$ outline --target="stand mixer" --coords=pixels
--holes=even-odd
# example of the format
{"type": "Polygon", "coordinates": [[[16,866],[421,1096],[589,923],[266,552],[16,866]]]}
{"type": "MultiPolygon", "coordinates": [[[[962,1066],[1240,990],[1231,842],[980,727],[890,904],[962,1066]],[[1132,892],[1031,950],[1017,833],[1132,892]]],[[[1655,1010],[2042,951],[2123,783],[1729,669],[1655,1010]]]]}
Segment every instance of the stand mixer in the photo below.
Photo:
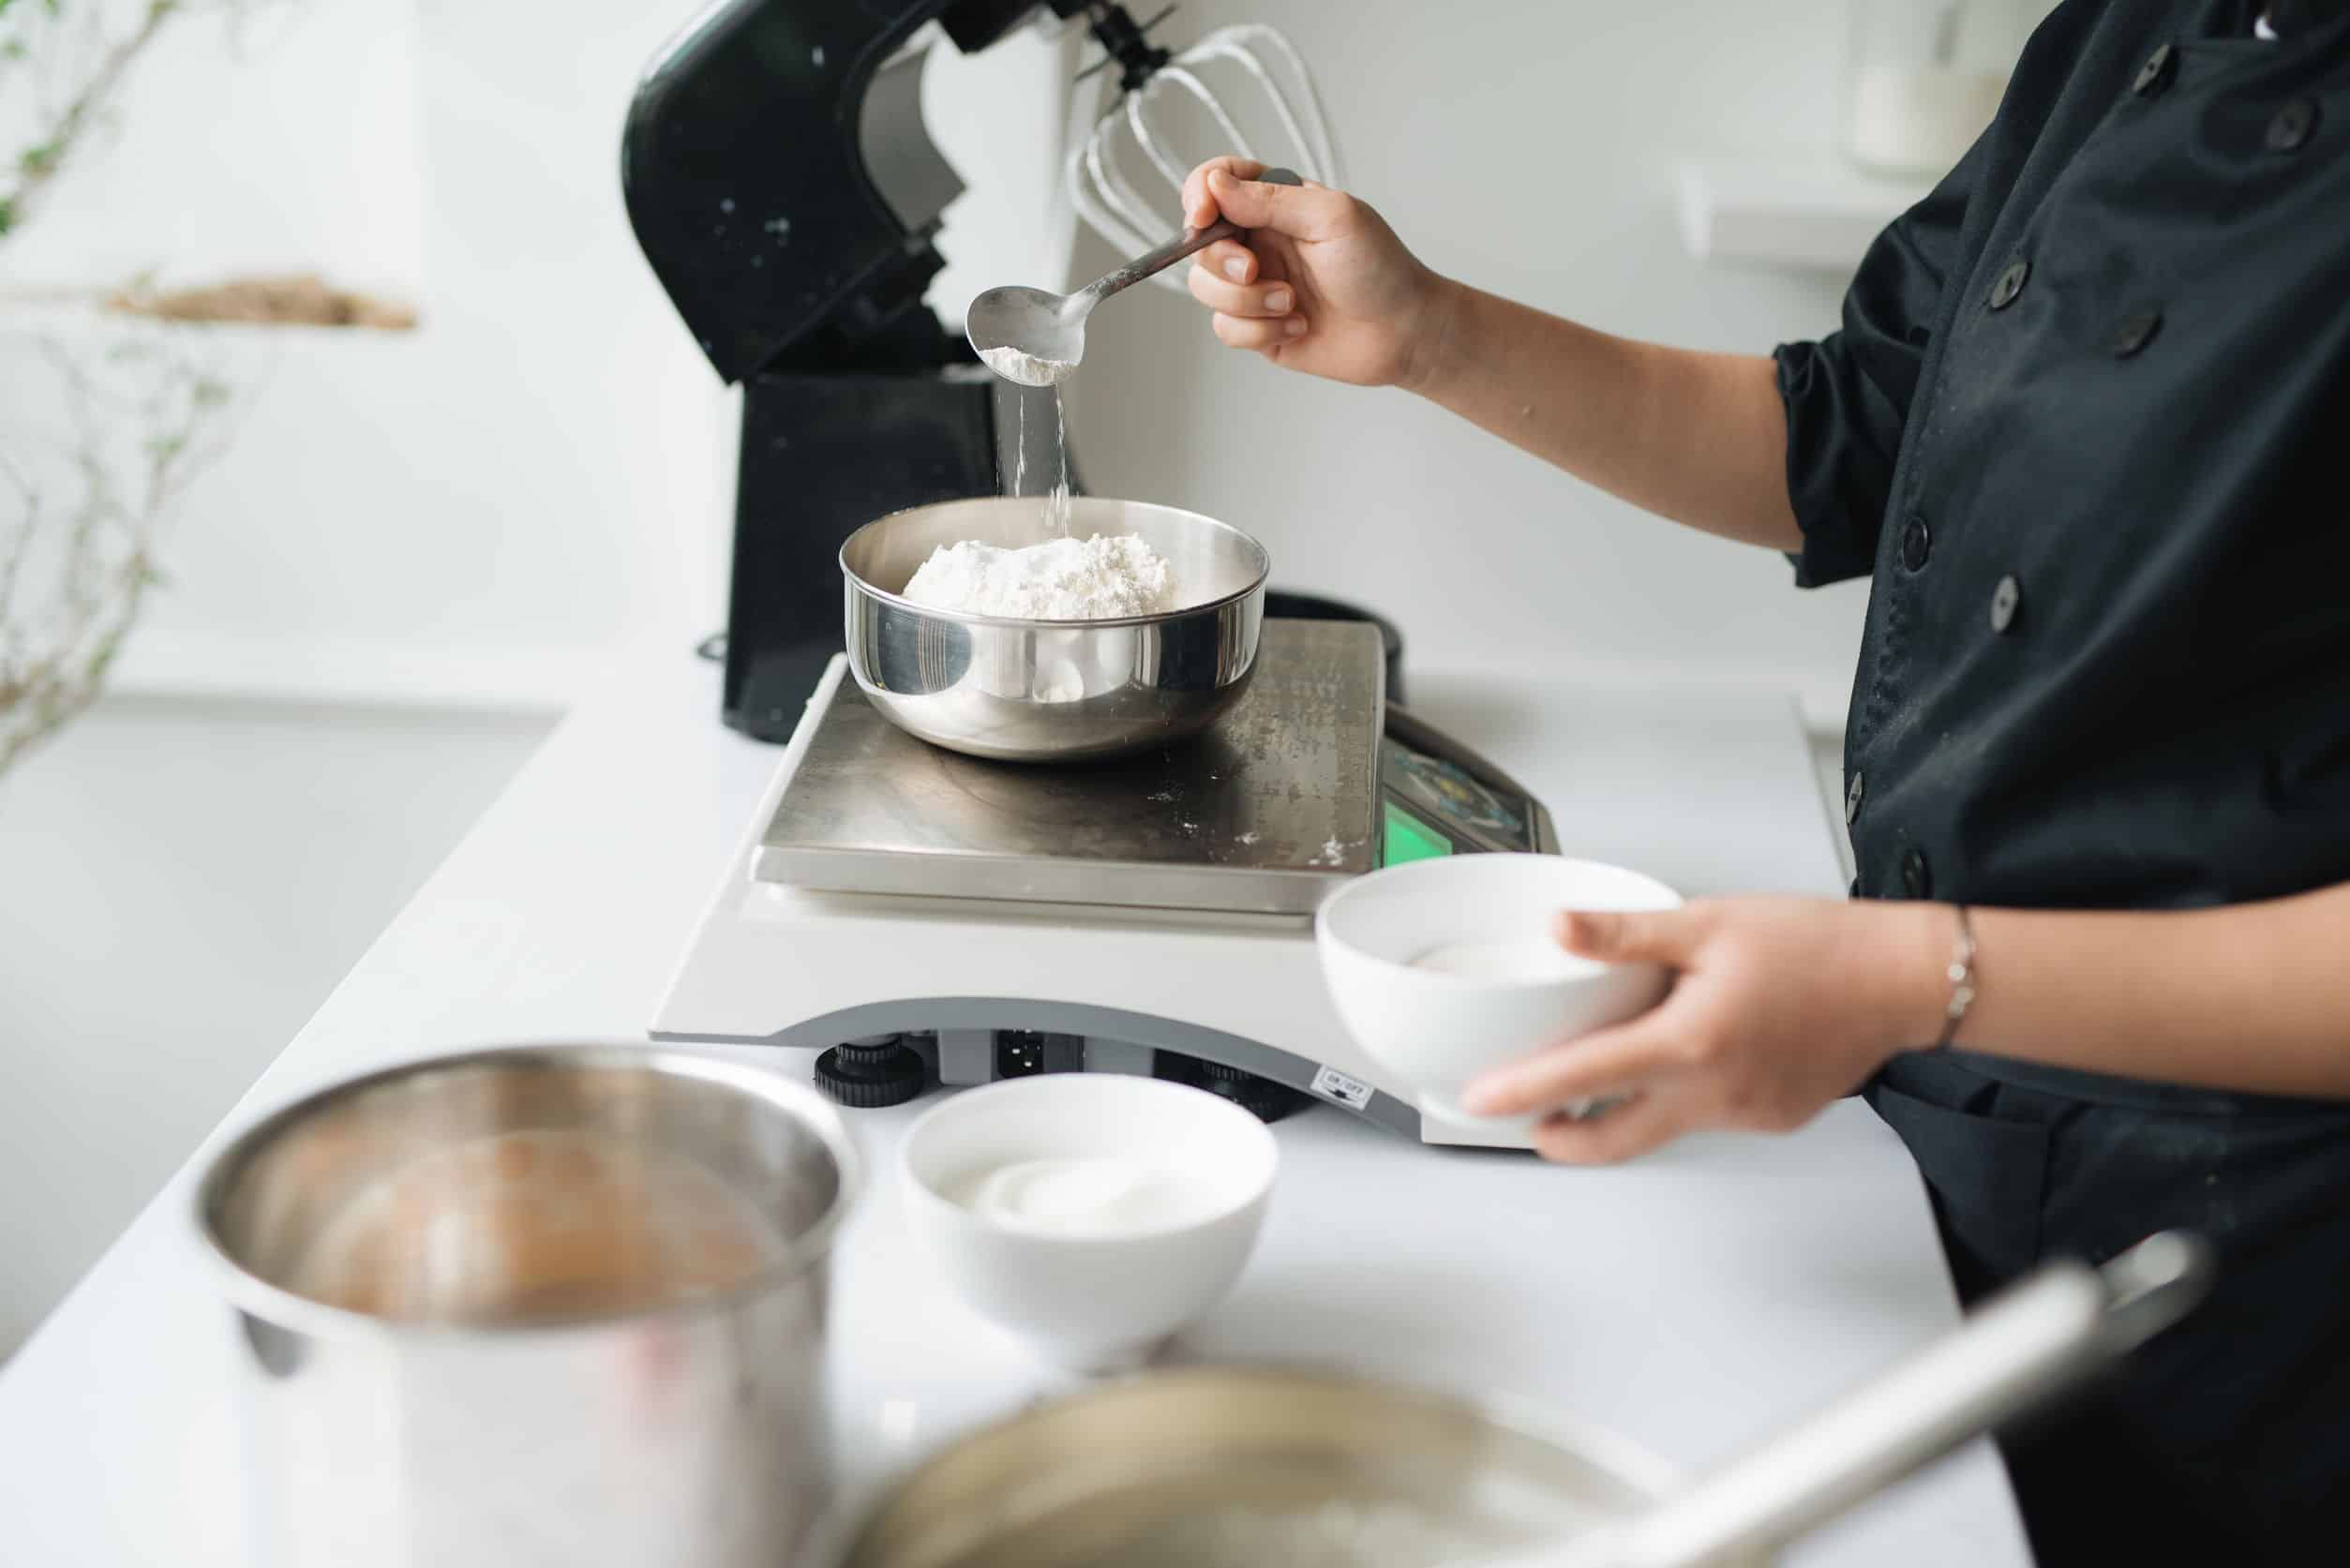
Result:
{"type": "Polygon", "coordinates": [[[715,369],[745,389],[724,714],[747,734],[788,742],[766,797],[693,936],[651,1027],[655,1038],[817,1048],[816,1083],[848,1106],[895,1105],[924,1089],[1056,1069],[1144,1073],[1198,1084],[1271,1118],[1316,1099],[1429,1142],[1518,1142],[1522,1135],[1429,1122],[1350,1040],[1324,992],[1311,933],[1311,910],[1333,887],[1384,863],[1441,854],[1558,851],[1549,813],[1507,774],[1401,708],[1400,639],[1382,621],[1329,602],[1267,591],[1258,666],[1245,696],[1196,739],[1109,764],[998,763],[945,752],[890,726],[844,671],[841,545],[883,514],[1005,489],[1000,438],[1033,392],[998,380],[923,304],[943,209],[964,187],[922,127],[918,87],[929,39],[980,52],[1025,21],[1087,26],[1116,70],[1116,100],[1065,166],[1079,211],[1127,254],[1181,229],[1176,191],[1188,166],[1219,151],[1248,150],[1329,183],[1339,172],[1318,97],[1288,40],[1260,23],[1221,30],[1177,54],[1115,6],[1068,0],[720,0],[653,61],[629,110],[621,153],[626,204],[645,254],[715,369]]]}
{"type": "Polygon", "coordinates": [[[1001,383],[922,302],[944,263],[937,246],[945,208],[965,188],[923,126],[920,78],[932,48],[981,52],[1024,25],[1087,27],[1116,72],[1117,103],[1068,165],[1081,211],[1125,256],[1148,248],[1182,228],[1176,194],[1184,166],[1243,143],[1327,184],[1337,172],[1326,124],[1294,48],[1268,27],[1224,28],[1178,56],[1153,42],[1123,7],[1085,0],[717,0],[672,38],[647,67],[624,120],[621,165],[625,207],[644,255],[715,371],[744,388],[724,690],[726,722],[761,739],[786,740],[840,640],[836,552],[848,534],[875,517],[918,504],[1009,490],[1009,438],[1022,413],[1051,429],[1050,394],[1001,383]],[[1134,187],[1173,173],[1155,209],[1134,187]],[[1304,144],[1282,145],[1282,126],[1297,128],[1304,144]]]}

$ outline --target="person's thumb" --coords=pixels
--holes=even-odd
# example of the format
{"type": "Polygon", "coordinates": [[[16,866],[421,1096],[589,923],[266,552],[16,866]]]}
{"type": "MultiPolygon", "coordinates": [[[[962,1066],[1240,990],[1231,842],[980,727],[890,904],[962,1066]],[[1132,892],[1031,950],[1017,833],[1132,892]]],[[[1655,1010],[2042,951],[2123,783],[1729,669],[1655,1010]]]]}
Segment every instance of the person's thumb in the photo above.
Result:
{"type": "Polygon", "coordinates": [[[1554,935],[1563,947],[1577,954],[1604,962],[1653,963],[1680,966],[1695,945],[1694,920],[1686,909],[1648,912],[1563,911],[1554,919],[1554,935]]]}
{"type": "Polygon", "coordinates": [[[1208,174],[1208,187],[1221,215],[1242,229],[1267,229],[1303,241],[1329,237],[1341,223],[1350,202],[1342,193],[1325,188],[1278,185],[1239,179],[1226,171],[1217,169],[1208,174]]]}

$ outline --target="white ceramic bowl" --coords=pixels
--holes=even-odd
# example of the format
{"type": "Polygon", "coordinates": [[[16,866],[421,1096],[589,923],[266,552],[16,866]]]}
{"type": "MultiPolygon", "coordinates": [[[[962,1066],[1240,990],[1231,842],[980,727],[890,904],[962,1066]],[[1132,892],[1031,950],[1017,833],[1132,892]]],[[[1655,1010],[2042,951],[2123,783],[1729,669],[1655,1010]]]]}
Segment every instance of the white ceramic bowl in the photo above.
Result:
{"type": "Polygon", "coordinates": [[[1560,910],[1663,910],[1681,905],[1679,894],[1653,878],[1623,868],[1548,855],[1482,853],[1405,863],[1359,878],[1326,900],[1316,914],[1316,936],[1325,979],[1340,1018],[1364,1052],[1400,1079],[1425,1116],[1490,1129],[1530,1127],[1534,1118],[1477,1118],[1459,1109],[1459,1093],[1477,1074],[1558,1041],[1636,1015],[1662,998],[1670,978],[1659,965],[1602,963],[1564,952],[1551,939],[1553,918],[1560,910]],[[1495,975],[1454,973],[1414,966],[1436,948],[1506,945],[1528,962],[1495,975]]]}
{"type": "Polygon", "coordinates": [[[899,1158],[911,1226],[964,1303],[1015,1336],[1044,1360],[1090,1371],[1133,1365],[1163,1338],[1198,1319],[1229,1292],[1253,1250],[1279,1163],[1274,1137],[1252,1113],[1204,1091],[1159,1080],[1113,1074],[1056,1073],[1006,1081],[957,1093],[920,1118],[906,1132],[899,1158]],[[975,1177],[1016,1160],[1125,1159],[1168,1173],[1189,1194],[1184,1216],[1146,1228],[1072,1235],[978,1212],[952,1196],[975,1177]]]}

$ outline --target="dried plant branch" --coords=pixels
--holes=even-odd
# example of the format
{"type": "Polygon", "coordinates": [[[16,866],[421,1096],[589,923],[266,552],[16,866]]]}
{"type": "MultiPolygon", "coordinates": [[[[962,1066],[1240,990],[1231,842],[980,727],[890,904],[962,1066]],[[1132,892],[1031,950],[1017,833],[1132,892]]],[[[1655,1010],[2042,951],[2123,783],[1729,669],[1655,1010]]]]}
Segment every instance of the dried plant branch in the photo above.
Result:
{"type": "Polygon", "coordinates": [[[40,528],[40,495],[31,479],[5,450],[0,448],[0,479],[5,479],[22,511],[22,525],[4,545],[0,545],[0,671],[8,665],[14,633],[10,612],[35,532],[40,528]]]}
{"type": "Polygon", "coordinates": [[[243,399],[236,397],[204,351],[204,329],[159,327],[109,335],[101,351],[44,336],[38,348],[59,384],[68,435],[51,463],[68,493],[57,505],[23,463],[0,453],[0,468],[22,510],[12,528],[0,529],[0,772],[94,703],[158,575],[157,549],[163,530],[192,480],[225,452],[243,399]],[[48,587],[33,618],[6,613],[29,568],[48,587]]]}
{"type": "MultiPolygon", "coordinates": [[[[97,121],[119,87],[131,64],[151,44],[166,22],[181,8],[182,0],[148,0],[134,29],[106,49],[89,74],[52,114],[32,143],[16,155],[14,185],[0,196],[0,235],[22,228],[30,217],[38,195],[65,166],[72,151],[97,121]]],[[[53,18],[58,7],[53,0],[41,0],[53,18]]]]}
{"type": "MultiPolygon", "coordinates": [[[[40,338],[37,351],[62,390],[63,438],[56,445],[18,430],[0,441],[0,772],[94,703],[158,575],[157,547],[165,527],[190,483],[226,450],[239,400],[215,366],[217,338],[201,327],[126,324],[78,341],[40,338]]],[[[0,0],[0,89],[10,107],[26,106],[9,124],[31,140],[0,161],[0,244],[22,231],[44,194],[111,115],[133,67],[174,18],[202,10],[228,14],[233,25],[285,0],[143,0],[112,7],[101,0],[0,0]]],[[[113,309],[137,311],[149,290],[112,291],[113,309]]],[[[198,314],[202,301],[166,296],[163,313],[198,314]]]]}
{"type": "Polygon", "coordinates": [[[92,0],[0,0],[0,83],[23,70],[62,82],[46,112],[37,119],[31,141],[14,151],[0,169],[0,240],[26,226],[42,194],[108,116],[132,67],[172,19],[204,10],[227,14],[238,31],[253,14],[291,0],[142,0],[127,30],[110,37],[105,7],[92,0]]]}

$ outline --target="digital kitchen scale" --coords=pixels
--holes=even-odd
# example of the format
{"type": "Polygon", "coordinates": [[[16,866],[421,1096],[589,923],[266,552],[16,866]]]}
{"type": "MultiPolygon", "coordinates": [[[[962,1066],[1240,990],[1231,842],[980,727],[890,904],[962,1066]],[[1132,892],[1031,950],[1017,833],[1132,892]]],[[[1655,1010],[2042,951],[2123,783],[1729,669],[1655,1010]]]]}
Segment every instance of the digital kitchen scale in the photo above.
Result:
{"type": "Polygon", "coordinates": [[[1548,812],[1498,769],[1384,699],[1384,651],[1378,628],[1362,622],[1267,619],[1250,687],[1232,710],[1196,739],[1125,760],[1059,767],[990,762],[937,749],[891,725],[833,660],[792,738],[749,835],[696,933],[651,1029],[654,1038],[901,1053],[902,1074],[873,1083],[918,1088],[907,1051],[948,1086],[1042,1070],[1110,1070],[1184,1078],[1272,1111],[1295,1090],[1434,1142],[1523,1142],[1421,1116],[1346,1036],[1324,992],[1310,918],[1329,890],[1378,865],[1456,853],[1558,850],[1548,812]]]}

